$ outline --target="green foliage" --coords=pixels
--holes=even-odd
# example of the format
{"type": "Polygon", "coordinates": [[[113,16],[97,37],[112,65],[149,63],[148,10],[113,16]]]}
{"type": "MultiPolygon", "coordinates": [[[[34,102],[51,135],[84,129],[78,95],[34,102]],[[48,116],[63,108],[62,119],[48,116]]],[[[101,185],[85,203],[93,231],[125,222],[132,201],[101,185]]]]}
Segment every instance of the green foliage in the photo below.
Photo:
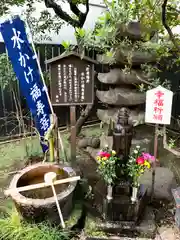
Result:
{"type": "Polygon", "coordinates": [[[66,51],[69,50],[70,46],[70,42],[68,41],[64,41],[61,43],[64,48],[66,51]]]}
{"type": "Polygon", "coordinates": [[[76,28],[75,31],[75,36],[78,38],[84,38],[85,36],[85,32],[86,34],[85,29],[80,28],[76,28]]]}
{"type": "MultiPolygon", "coordinates": [[[[132,48],[132,50],[138,50],[142,52],[146,51],[149,52],[156,52],[160,60],[161,56],[170,56],[169,50],[173,48],[173,44],[167,39],[163,37],[159,36],[158,42],[153,42],[156,40],[144,42],[140,41],[132,42],[126,38],[122,40],[117,38],[117,31],[118,25],[130,22],[133,19],[130,17],[125,20],[125,17],[120,15],[116,17],[118,11],[122,11],[121,8],[117,11],[115,9],[108,11],[115,11],[115,17],[114,14],[110,15],[110,12],[105,12],[103,16],[100,16],[97,22],[94,30],[90,31],[83,31],[83,36],[82,41],[79,42],[80,45],[87,48],[91,48],[101,52],[102,49],[104,54],[111,49],[115,49],[116,47],[121,48],[119,47],[126,48],[132,48]]],[[[142,36],[144,33],[144,39],[149,40],[146,35],[150,37],[149,32],[153,31],[151,27],[147,28],[144,28],[143,19],[141,23],[142,27],[142,36]]],[[[159,22],[159,28],[153,29],[158,33],[162,33],[162,29],[161,22],[159,22]]],[[[123,11],[126,12],[126,9],[123,11]]]]}
{"type": "Polygon", "coordinates": [[[43,72],[43,76],[45,81],[46,86],[49,87],[50,85],[50,74],[48,70],[47,72],[43,72]]]}
{"type": "Polygon", "coordinates": [[[51,37],[47,34],[45,34],[49,31],[50,32],[54,31],[58,34],[63,24],[63,23],[57,15],[52,15],[48,10],[44,10],[40,12],[40,16],[38,17],[33,15],[32,13],[36,11],[36,7],[34,3],[33,5],[33,2],[29,2],[26,6],[25,11],[24,9],[23,16],[25,18],[28,23],[31,30],[31,32],[35,41],[41,41],[46,40],[50,41],[51,39],[51,37]]]}
{"type": "MultiPolygon", "coordinates": [[[[130,73],[132,65],[132,57],[135,51],[146,53],[153,53],[157,60],[157,63],[160,62],[161,58],[171,56],[174,45],[165,35],[167,33],[162,23],[162,10],[161,8],[163,0],[158,1],[154,0],[150,1],[146,0],[139,1],[135,0],[132,1],[128,0],[112,0],[114,1],[103,0],[108,10],[103,13],[97,20],[94,30],[81,30],[83,37],[79,34],[78,42],[80,49],[89,48],[93,49],[100,53],[105,55],[109,60],[108,64],[112,64],[116,61],[114,57],[117,49],[125,49],[129,51],[127,59],[129,63],[125,67],[125,72],[128,68],[128,73],[130,73]],[[133,42],[127,38],[122,38],[118,37],[119,26],[121,26],[120,32],[125,28],[125,24],[135,20],[136,21],[140,21],[141,25],[142,38],[146,41],[137,41],[133,42]],[[153,38],[151,39],[153,31],[155,33],[153,38]]],[[[158,68],[148,63],[149,67],[142,66],[143,72],[147,78],[152,84],[149,87],[144,84],[136,87],[141,91],[145,91],[155,86],[159,85],[159,79],[157,78],[158,68]]],[[[171,8],[173,7],[177,7],[177,0],[169,0],[168,3],[166,16],[168,25],[171,27],[176,26],[180,23],[177,12],[171,8]]],[[[167,79],[163,84],[163,86],[169,89],[171,87],[167,79]]],[[[175,36],[177,41],[179,36],[175,36]]],[[[176,63],[180,62],[177,58],[176,63]]]]}
{"type": "Polygon", "coordinates": [[[8,13],[9,11],[10,6],[14,5],[18,6],[22,6],[25,2],[25,0],[7,0],[2,2],[4,3],[2,4],[0,4],[0,15],[2,15],[8,13]]]}
{"type": "Polygon", "coordinates": [[[5,240],[13,240],[11,239],[17,240],[21,240],[19,239],[26,240],[41,240],[39,239],[48,240],[68,240],[70,239],[69,234],[68,232],[55,228],[50,227],[47,223],[39,224],[40,225],[30,224],[23,222],[17,212],[13,212],[8,215],[10,216],[2,217],[0,220],[0,239],[5,240]]]}
{"type": "Polygon", "coordinates": [[[11,13],[10,10],[13,6],[20,7],[25,6],[23,14],[25,19],[27,20],[33,34],[35,40],[50,40],[50,37],[46,34],[48,30],[50,33],[52,30],[56,32],[58,34],[61,28],[64,23],[64,21],[71,24],[72,25],[73,21],[70,21],[71,18],[79,21],[79,15],[83,14],[81,11],[80,14],[76,12],[76,10],[79,4],[86,4],[86,0],[70,0],[72,1],[64,0],[60,0],[58,4],[57,1],[53,0],[54,1],[36,0],[5,0],[0,6],[0,16],[11,13]],[[42,7],[44,4],[49,8],[54,9],[55,14],[52,14],[52,12],[48,11],[48,9],[43,10],[40,12],[40,16],[35,16],[34,13],[35,12],[37,7],[36,3],[42,3],[42,7]],[[69,3],[74,4],[74,5],[76,9],[72,8],[73,16],[69,15],[65,12],[63,7],[63,3],[69,3]]]}
{"type": "Polygon", "coordinates": [[[73,3],[78,5],[79,4],[85,4],[86,2],[86,0],[72,0],[72,4],[73,3]]]}
{"type": "Polygon", "coordinates": [[[170,138],[168,142],[168,146],[170,149],[175,148],[176,144],[176,140],[171,138],[170,138]]]}
{"type": "Polygon", "coordinates": [[[169,82],[166,78],[163,83],[162,81],[161,83],[160,78],[157,77],[157,74],[161,71],[156,67],[158,66],[153,66],[150,64],[143,64],[141,65],[142,73],[146,76],[148,76],[148,81],[153,85],[148,85],[148,86],[143,83],[142,83],[138,85],[137,84],[137,89],[138,88],[140,92],[146,92],[146,91],[151,89],[160,85],[170,90],[171,89],[171,85],[170,80],[169,82]]]}
{"type": "Polygon", "coordinates": [[[6,54],[0,54],[0,83],[3,89],[5,89],[7,87],[12,87],[12,86],[17,79],[12,67],[12,66],[6,54]]]}
{"type": "Polygon", "coordinates": [[[103,230],[102,232],[99,228],[98,230],[97,223],[97,218],[96,220],[92,218],[88,217],[86,222],[84,231],[87,236],[98,238],[102,239],[105,238],[107,239],[108,236],[107,235],[103,230]]]}

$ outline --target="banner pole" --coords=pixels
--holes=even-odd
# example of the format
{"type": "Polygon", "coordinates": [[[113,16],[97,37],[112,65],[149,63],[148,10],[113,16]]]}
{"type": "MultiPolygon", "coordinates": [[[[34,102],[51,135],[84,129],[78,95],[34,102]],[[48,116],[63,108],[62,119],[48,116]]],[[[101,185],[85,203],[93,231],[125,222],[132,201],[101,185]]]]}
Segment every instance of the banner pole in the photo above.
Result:
{"type": "Polygon", "coordinates": [[[49,104],[52,114],[54,115],[54,112],[50,98],[45,82],[45,81],[42,70],[40,64],[39,59],[37,55],[36,48],[35,50],[35,45],[33,41],[33,37],[29,26],[26,20],[24,21],[28,31],[29,31],[28,36],[29,34],[30,41],[33,49],[34,55],[35,53],[36,60],[38,67],[39,71],[43,84],[45,88],[44,91],[45,89],[46,93],[49,104]]]}
{"type": "MultiPolygon", "coordinates": [[[[49,104],[52,114],[53,115],[55,115],[52,105],[48,91],[46,86],[45,81],[42,70],[41,68],[39,59],[36,52],[35,45],[34,43],[32,34],[30,28],[26,19],[24,20],[26,21],[24,21],[28,31],[29,31],[29,36],[32,46],[36,59],[36,60],[38,67],[39,71],[43,84],[45,88],[46,93],[49,104]]],[[[66,155],[63,143],[60,132],[59,131],[58,129],[58,137],[57,142],[59,142],[61,147],[61,149],[63,153],[63,156],[66,160],[66,155]]]]}

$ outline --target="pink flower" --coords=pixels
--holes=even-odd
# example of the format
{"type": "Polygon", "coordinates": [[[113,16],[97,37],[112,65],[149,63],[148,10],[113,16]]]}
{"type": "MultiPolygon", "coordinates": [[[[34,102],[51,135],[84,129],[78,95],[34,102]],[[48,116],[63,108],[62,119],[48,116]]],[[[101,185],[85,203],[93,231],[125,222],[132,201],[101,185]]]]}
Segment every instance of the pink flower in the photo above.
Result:
{"type": "Polygon", "coordinates": [[[143,157],[139,157],[136,159],[136,163],[140,165],[143,165],[145,161],[143,157]]]}
{"type": "Polygon", "coordinates": [[[155,161],[155,157],[153,156],[151,156],[150,161],[153,162],[155,161]]]}
{"type": "Polygon", "coordinates": [[[144,159],[144,160],[151,161],[151,162],[155,161],[154,155],[153,157],[151,154],[147,153],[142,153],[142,155],[144,159]]]}
{"type": "Polygon", "coordinates": [[[151,156],[149,153],[144,153],[143,151],[142,155],[145,160],[147,160],[152,157],[151,156]]]}

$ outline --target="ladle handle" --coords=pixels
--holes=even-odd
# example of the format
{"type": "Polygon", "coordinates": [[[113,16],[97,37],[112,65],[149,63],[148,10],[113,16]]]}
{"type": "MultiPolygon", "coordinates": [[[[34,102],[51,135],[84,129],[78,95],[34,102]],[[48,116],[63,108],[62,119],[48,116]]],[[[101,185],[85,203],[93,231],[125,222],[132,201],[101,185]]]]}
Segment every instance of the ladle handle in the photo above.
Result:
{"type": "MultiPolygon", "coordinates": [[[[40,183],[26,186],[20,187],[13,189],[8,189],[4,191],[4,194],[7,196],[11,195],[13,192],[17,193],[15,192],[20,192],[32,190],[46,187],[50,186],[50,184],[49,184],[45,182],[46,183],[40,183]]],[[[80,176],[74,176],[76,177],[72,177],[64,179],[57,180],[52,184],[56,185],[66,183],[72,182],[80,180],[80,176]]]]}
{"type": "Polygon", "coordinates": [[[53,184],[51,185],[53,193],[56,203],[59,215],[62,227],[63,228],[65,228],[65,225],[62,213],[60,207],[57,197],[57,195],[53,184]]]}

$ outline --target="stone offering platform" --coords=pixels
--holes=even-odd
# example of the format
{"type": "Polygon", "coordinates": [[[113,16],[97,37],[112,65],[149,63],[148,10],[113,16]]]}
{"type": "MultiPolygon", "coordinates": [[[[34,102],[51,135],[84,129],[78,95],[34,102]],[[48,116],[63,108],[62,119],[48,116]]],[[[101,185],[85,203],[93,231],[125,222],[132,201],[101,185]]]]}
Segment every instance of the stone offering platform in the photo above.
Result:
{"type": "Polygon", "coordinates": [[[150,239],[154,239],[156,235],[156,230],[155,217],[153,212],[153,208],[147,207],[145,211],[139,224],[135,224],[134,222],[127,221],[129,222],[100,222],[97,218],[97,222],[96,225],[100,232],[104,232],[106,236],[102,237],[97,236],[90,237],[92,236],[86,236],[86,239],[93,239],[91,240],[101,239],[105,240],[108,239],[112,239],[116,240],[121,239],[128,239],[132,237],[133,237],[133,239],[136,237],[145,237],[150,239]]]}

